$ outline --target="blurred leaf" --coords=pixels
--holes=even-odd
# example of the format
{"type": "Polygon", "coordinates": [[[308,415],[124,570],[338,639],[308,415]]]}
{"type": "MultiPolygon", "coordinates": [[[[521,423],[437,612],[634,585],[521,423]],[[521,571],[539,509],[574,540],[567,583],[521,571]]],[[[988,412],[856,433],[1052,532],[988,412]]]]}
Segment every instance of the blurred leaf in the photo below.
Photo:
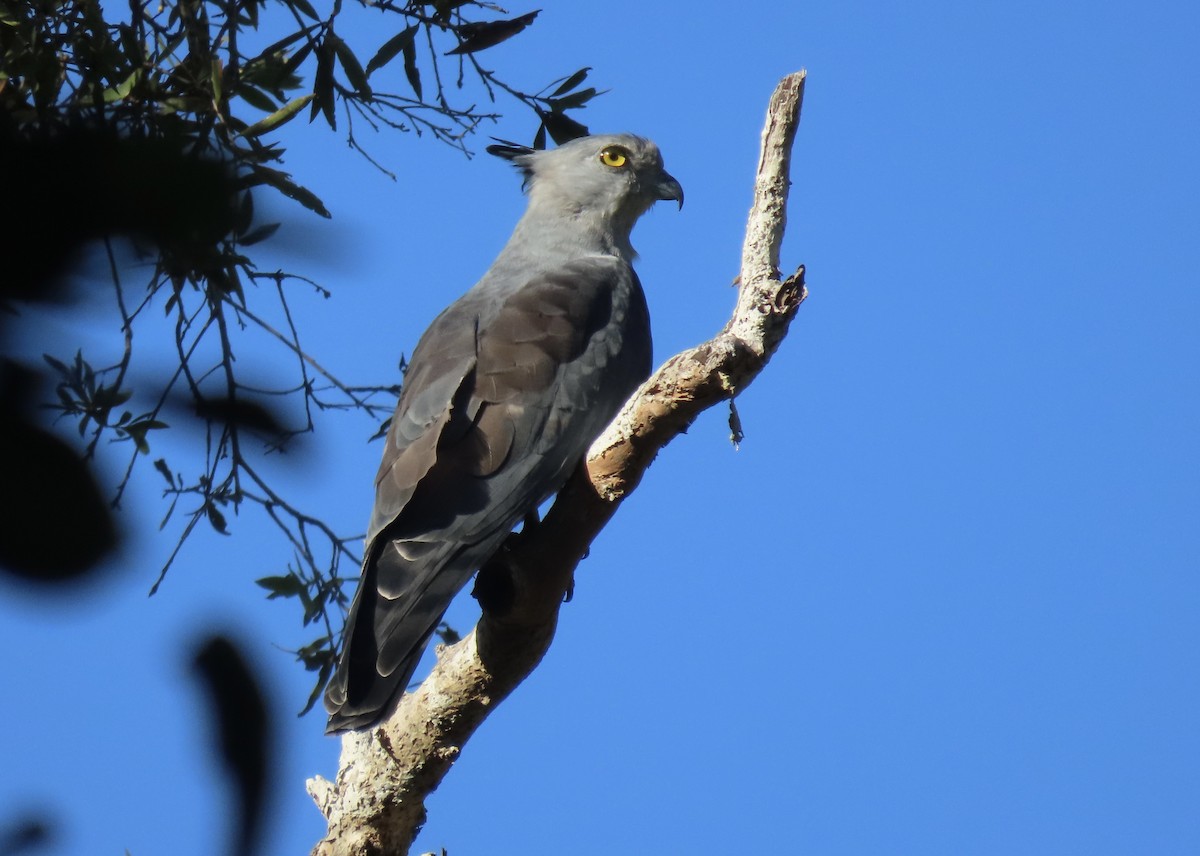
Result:
{"type": "Polygon", "coordinates": [[[153,463],[154,467],[164,476],[170,487],[175,488],[175,478],[164,458],[158,458],[153,463]]]}
{"type": "Polygon", "coordinates": [[[46,817],[38,813],[30,813],[6,821],[4,828],[0,826],[0,854],[7,856],[15,856],[27,852],[45,851],[46,846],[52,843],[54,838],[54,824],[46,817]]]}
{"type": "Polygon", "coordinates": [[[334,661],[332,657],[320,664],[318,677],[313,689],[309,696],[303,709],[299,712],[298,716],[302,716],[308,713],[314,706],[317,701],[321,696],[323,690],[328,682],[333,670],[334,661]]]}
{"type": "Polygon", "coordinates": [[[451,626],[447,622],[443,621],[435,628],[435,633],[440,639],[442,644],[449,645],[455,644],[461,640],[461,635],[451,626]]]}
{"type": "Polygon", "coordinates": [[[92,404],[94,408],[107,411],[112,408],[123,404],[131,398],[133,394],[131,390],[124,390],[106,386],[102,386],[93,393],[92,404]]]}
{"type": "Polygon", "coordinates": [[[305,587],[302,581],[293,574],[283,576],[269,576],[258,579],[254,582],[269,592],[268,599],[275,599],[281,597],[294,597],[305,591],[305,587]]]}
{"type": "Polygon", "coordinates": [[[295,652],[307,671],[318,671],[324,663],[329,662],[333,657],[333,653],[329,645],[329,637],[322,637],[295,652]]]}
{"type": "Polygon", "coordinates": [[[152,430],[160,430],[169,427],[166,423],[148,418],[144,418],[124,426],[121,430],[133,440],[140,453],[149,454],[149,446],[145,435],[152,430]]]}
{"type": "Polygon", "coordinates": [[[272,236],[280,227],[281,223],[269,223],[255,229],[239,239],[239,243],[243,245],[248,246],[258,243],[272,236]]]}
{"type": "Polygon", "coordinates": [[[226,636],[214,635],[198,646],[193,657],[192,666],[205,692],[212,720],[215,743],[237,795],[231,853],[248,855],[259,851],[264,807],[274,775],[275,742],[270,707],[260,681],[240,647],[226,636]]]}
{"type": "Polygon", "coordinates": [[[254,200],[252,192],[247,192],[242,193],[239,201],[238,210],[234,224],[234,232],[239,235],[243,234],[250,229],[254,216],[254,200]]]}
{"type": "Polygon", "coordinates": [[[229,395],[216,397],[207,397],[193,402],[196,415],[203,419],[222,424],[245,428],[273,437],[286,433],[275,414],[266,406],[254,401],[229,395]]]}
{"type": "Polygon", "coordinates": [[[324,612],[327,598],[324,589],[318,591],[317,596],[308,601],[305,605],[305,609],[303,619],[303,625],[307,626],[320,615],[324,612]]]}
{"type": "Polygon", "coordinates": [[[366,73],[369,77],[374,71],[384,66],[389,62],[408,45],[413,43],[419,25],[414,24],[394,36],[382,45],[368,63],[366,67],[366,73]]]}
{"type": "Polygon", "coordinates": [[[167,37],[158,49],[156,54],[155,61],[162,63],[166,61],[184,41],[187,35],[185,31],[181,30],[167,37]]]}
{"type": "Polygon", "coordinates": [[[59,372],[65,377],[70,377],[71,373],[67,366],[59,360],[47,354],[43,354],[43,359],[53,368],[59,372]]]}
{"type": "Polygon", "coordinates": [[[228,535],[227,523],[223,514],[210,502],[206,507],[206,513],[211,525],[218,533],[228,535]]]}
{"type": "Polygon", "coordinates": [[[446,52],[446,55],[457,55],[477,52],[495,46],[519,33],[532,23],[541,10],[538,10],[512,19],[488,22],[465,23],[456,27],[455,31],[461,40],[458,46],[446,52]]]}
{"type": "Polygon", "coordinates": [[[389,417],[383,421],[375,432],[368,439],[368,443],[384,438],[387,434],[390,428],[392,417],[389,417]]]}
{"type": "Polygon", "coordinates": [[[217,58],[213,58],[211,62],[211,72],[210,77],[212,92],[213,102],[219,104],[222,99],[222,65],[221,60],[217,58]]]}

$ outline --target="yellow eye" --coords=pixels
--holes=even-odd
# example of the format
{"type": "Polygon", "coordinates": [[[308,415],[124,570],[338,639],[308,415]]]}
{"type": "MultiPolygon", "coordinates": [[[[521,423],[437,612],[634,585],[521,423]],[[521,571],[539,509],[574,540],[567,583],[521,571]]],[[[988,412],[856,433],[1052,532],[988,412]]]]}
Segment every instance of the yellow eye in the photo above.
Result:
{"type": "Polygon", "coordinates": [[[628,156],[619,149],[604,149],[600,154],[601,161],[607,166],[614,168],[620,168],[626,165],[628,156]]]}

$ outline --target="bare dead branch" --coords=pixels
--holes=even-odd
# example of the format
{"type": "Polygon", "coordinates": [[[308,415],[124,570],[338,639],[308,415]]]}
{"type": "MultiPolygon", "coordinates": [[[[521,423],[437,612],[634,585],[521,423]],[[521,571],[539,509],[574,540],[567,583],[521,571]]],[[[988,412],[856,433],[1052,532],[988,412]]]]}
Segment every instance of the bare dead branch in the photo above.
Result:
{"type": "Polygon", "coordinates": [[[329,824],[327,837],[315,846],[314,856],[407,853],[426,816],[424,798],[438,786],[471,735],[493,709],[536,667],[553,638],[560,604],[570,588],[576,566],[623,499],[634,489],[656,454],[709,406],[735,397],[758,375],[779,345],[806,294],[803,267],[781,282],[778,267],[788,193],[790,156],[802,106],[804,70],[781,80],[770,101],[744,248],[738,302],[732,318],[713,339],[671,358],[642,386],[592,448],[585,466],[569,481],[542,522],[509,539],[496,557],[480,571],[475,593],[484,611],[479,624],[465,639],[439,651],[437,665],[419,689],[404,696],[394,715],[374,731],[345,735],[336,784],[317,776],[307,786],[329,824]]]}

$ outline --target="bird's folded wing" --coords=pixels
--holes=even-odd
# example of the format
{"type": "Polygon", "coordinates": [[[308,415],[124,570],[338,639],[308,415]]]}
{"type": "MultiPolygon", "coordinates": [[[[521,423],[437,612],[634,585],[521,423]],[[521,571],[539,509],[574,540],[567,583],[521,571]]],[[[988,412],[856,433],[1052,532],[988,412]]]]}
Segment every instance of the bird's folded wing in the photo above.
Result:
{"type": "Polygon", "coordinates": [[[583,259],[542,274],[509,294],[489,317],[461,317],[456,303],[428,333],[415,354],[377,486],[375,568],[371,578],[377,590],[375,633],[381,670],[403,659],[437,620],[447,601],[522,516],[557,489],[599,429],[590,417],[602,384],[592,351],[612,320],[614,291],[619,278],[633,273],[616,259],[583,259]],[[446,359],[439,370],[422,362],[431,357],[446,359]],[[435,593],[444,601],[433,610],[429,602],[435,593]]]}

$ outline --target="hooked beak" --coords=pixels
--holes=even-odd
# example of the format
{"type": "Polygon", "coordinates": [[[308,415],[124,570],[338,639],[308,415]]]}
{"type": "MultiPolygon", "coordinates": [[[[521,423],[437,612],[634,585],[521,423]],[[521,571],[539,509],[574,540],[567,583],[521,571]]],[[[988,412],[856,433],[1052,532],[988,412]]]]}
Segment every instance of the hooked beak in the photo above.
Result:
{"type": "Polygon", "coordinates": [[[674,200],[678,202],[679,209],[682,209],[684,200],[684,192],[682,187],[676,179],[664,170],[660,174],[659,179],[655,186],[655,198],[658,200],[674,200]]]}

